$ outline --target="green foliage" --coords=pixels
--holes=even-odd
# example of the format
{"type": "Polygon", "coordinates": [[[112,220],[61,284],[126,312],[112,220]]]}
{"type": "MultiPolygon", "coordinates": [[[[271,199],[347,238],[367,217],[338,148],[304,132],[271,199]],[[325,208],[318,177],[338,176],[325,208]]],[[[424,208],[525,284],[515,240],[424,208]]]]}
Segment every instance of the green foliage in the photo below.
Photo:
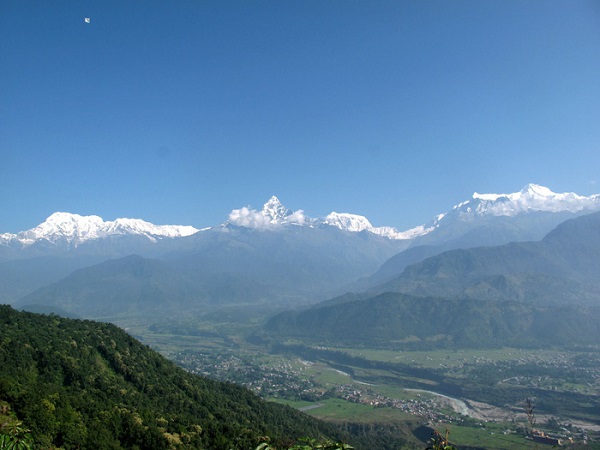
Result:
{"type": "Polygon", "coordinates": [[[443,437],[437,430],[434,431],[434,435],[431,440],[431,446],[426,449],[428,450],[457,450],[454,446],[450,444],[448,440],[449,435],[449,431],[447,428],[443,437]]]}
{"type": "MultiPolygon", "coordinates": [[[[36,447],[45,448],[60,447],[64,449],[188,449],[197,448],[232,449],[253,448],[260,437],[268,434],[278,443],[290,437],[309,435],[319,437],[336,436],[335,429],[290,408],[265,402],[243,388],[195,376],[179,368],[113,325],[19,312],[7,306],[0,306],[0,405],[6,405],[31,431],[31,438],[36,447]]],[[[17,437],[27,444],[27,433],[16,433],[17,437]]]]}
{"type": "Polygon", "coordinates": [[[297,440],[299,441],[279,448],[271,445],[269,437],[265,437],[265,441],[260,443],[254,450],[309,450],[353,450],[354,447],[342,441],[320,440],[308,437],[304,437],[297,440]]]}
{"type": "Polygon", "coordinates": [[[0,450],[6,449],[7,450],[26,450],[31,449],[33,445],[33,441],[29,430],[23,427],[21,421],[9,421],[3,420],[0,424],[0,450]]]}
{"type": "Polygon", "coordinates": [[[23,427],[22,422],[17,419],[15,415],[11,410],[10,405],[4,401],[0,401],[0,449],[28,449],[32,447],[32,439],[29,430],[23,427]]]}

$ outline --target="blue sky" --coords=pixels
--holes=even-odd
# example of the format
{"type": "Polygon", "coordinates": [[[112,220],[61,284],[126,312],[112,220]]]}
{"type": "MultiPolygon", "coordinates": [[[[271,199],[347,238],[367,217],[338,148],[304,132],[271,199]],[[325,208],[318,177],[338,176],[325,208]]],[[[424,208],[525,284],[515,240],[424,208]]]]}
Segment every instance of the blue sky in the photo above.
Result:
{"type": "Polygon", "coordinates": [[[223,222],[231,209],[249,205],[257,209],[273,194],[292,210],[303,209],[309,216],[322,216],[332,211],[365,214],[375,226],[390,225],[403,230],[421,224],[477,192],[515,192],[531,181],[560,192],[571,191],[586,195],[600,192],[600,8],[596,1],[337,1],[283,0],[203,1],[49,1],[3,0],[0,9],[0,232],[15,232],[36,226],[54,211],[101,215],[106,221],[128,216],[157,223],[208,226],[223,222]]]}

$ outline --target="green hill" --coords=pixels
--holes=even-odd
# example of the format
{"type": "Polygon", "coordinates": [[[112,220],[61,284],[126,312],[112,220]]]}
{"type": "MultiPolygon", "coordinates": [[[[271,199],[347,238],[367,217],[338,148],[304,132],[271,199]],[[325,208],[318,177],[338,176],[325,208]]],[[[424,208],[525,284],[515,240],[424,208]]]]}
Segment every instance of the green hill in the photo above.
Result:
{"type": "Polygon", "coordinates": [[[261,436],[269,436],[276,442],[288,442],[302,436],[337,438],[336,430],[293,409],[264,401],[243,388],[195,376],[178,367],[113,325],[16,311],[8,306],[0,306],[0,416],[11,416],[23,422],[22,427],[30,429],[36,448],[93,449],[243,449],[255,448],[261,436]]]}
{"type": "Polygon", "coordinates": [[[345,296],[338,301],[327,302],[299,312],[284,312],[270,319],[264,329],[265,337],[271,337],[274,342],[288,338],[298,338],[304,342],[375,347],[396,347],[421,349],[440,348],[476,348],[509,346],[532,347],[585,345],[596,345],[600,338],[600,307],[570,306],[541,307],[517,302],[467,299],[445,299],[429,297],[420,298],[398,293],[385,293],[373,297],[345,296]]]}

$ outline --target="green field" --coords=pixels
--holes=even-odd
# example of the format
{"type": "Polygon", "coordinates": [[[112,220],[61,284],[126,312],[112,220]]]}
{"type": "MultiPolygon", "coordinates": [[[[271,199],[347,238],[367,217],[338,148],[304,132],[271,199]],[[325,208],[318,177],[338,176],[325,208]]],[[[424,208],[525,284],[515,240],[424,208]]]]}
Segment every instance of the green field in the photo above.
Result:
{"type": "Polygon", "coordinates": [[[374,407],[357,403],[353,403],[339,399],[330,399],[319,402],[324,406],[306,412],[315,417],[329,420],[371,423],[383,423],[387,424],[397,422],[414,420],[414,416],[400,411],[389,408],[374,408],[374,407]]]}
{"type": "Polygon", "coordinates": [[[438,430],[443,430],[448,429],[450,433],[449,438],[450,442],[459,447],[463,446],[484,448],[490,450],[530,449],[534,447],[534,443],[520,435],[511,432],[507,426],[503,424],[487,424],[483,427],[468,427],[451,424],[438,424],[438,430]]]}
{"type": "Polygon", "coordinates": [[[492,362],[512,361],[522,358],[529,358],[539,361],[546,361],[550,358],[555,358],[563,353],[559,351],[532,349],[516,349],[512,348],[492,349],[468,349],[446,350],[416,351],[398,351],[374,349],[338,348],[331,348],[370,360],[376,361],[407,364],[416,367],[432,369],[450,369],[479,361],[492,362]]]}

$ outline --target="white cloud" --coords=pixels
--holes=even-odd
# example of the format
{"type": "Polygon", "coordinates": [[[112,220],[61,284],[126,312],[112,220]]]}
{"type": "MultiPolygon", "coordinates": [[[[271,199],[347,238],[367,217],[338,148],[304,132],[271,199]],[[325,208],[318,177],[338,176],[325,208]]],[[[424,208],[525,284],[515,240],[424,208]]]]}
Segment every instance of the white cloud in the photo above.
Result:
{"type": "Polygon", "coordinates": [[[272,219],[268,214],[263,211],[259,211],[246,207],[242,207],[244,208],[232,210],[229,215],[229,222],[235,225],[248,228],[261,229],[272,229],[282,225],[283,224],[292,224],[303,225],[307,222],[307,218],[303,210],[298,210],[282,219],[272,219]],[[273,220],[281,220],[279,221],[271,221],[273,220]]]}
{"type": "Polygon", "coordinates": [[[232,224],[249,228],[255,228],[262,229],[271,228],[275,225],[271,223],[269,218],[264,215],[260,212],[246,207],[242,207],[244,208],[232,210],[229,216],[229,220],[232,224]]]}
{"type": "Polygon", "coordinates": [[[306,215],[305,215],[303,210],[299,210],[286,217],[286,222],[300,225],[304,225],[306,223],[307,219],[306,215]]]}

